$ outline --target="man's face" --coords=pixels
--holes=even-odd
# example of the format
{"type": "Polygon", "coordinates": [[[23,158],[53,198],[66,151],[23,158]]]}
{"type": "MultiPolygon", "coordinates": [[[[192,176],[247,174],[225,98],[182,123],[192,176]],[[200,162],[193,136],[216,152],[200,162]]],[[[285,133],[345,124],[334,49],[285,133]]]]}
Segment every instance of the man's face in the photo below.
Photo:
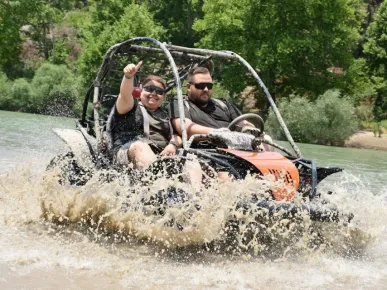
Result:
{"type": "Polygon", "coordinates": [[[187,95],[190,100],[194,103],[200,106],[206,106],[212,94],[212,78],[210,74],[197,74],[193,76],[193,82],[187,84],[187,95]],[[211,88],[207,87],[210,86],[211,88]]]}

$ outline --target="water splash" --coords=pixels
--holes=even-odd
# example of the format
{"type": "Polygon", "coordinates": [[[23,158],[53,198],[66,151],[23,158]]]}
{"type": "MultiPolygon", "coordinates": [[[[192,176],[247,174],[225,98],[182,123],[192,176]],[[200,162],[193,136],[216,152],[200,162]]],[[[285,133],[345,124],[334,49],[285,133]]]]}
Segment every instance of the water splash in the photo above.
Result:
{"type": "MultiPolygon", "coordinates": [[[[42,269],[63,283],[67,278],[62,272],[70,272],[74,286],[79,271],[83,272],[83,283],[91,287],[96,284],[94,276],[103,277],[98,284],[115,285],[116,289],[136,286],[145,289],[163,286],[171,288],[189,284],[193,287],[205,288],[286,289],[308,288],[313,289],[348,286],[367,285],[383,288],[387,282],[384,278],[387,274],[383,266],[387,262],[386,249],[386,194],[372,195],[355,176],[344,174],[332,184],[322,184],[320,190],[325,198],[338,205],[340,210],[351,211],[356,217],[344,230],[339,225],[323,227],[327,224],[312,223],[307,215],[301,216],[295,222],[280,218],[267,226],[269,236],[256,234],[261,239],[249,244],[247,239],[252,232],[247,229],[251,218],[235,208],[235,197],[251,197],[251,192],[266,194],[265,188],[270,186],[266,180],[258,181],[262,191],[257,190],[257,180],[249,177],[245,182],[215,183],[198,195],[186,185],[181,186],[203,208],[189,207],[173,207],[162,215],[154,215],[152,205],[144,206],[144,198],[151,197],[161,189],[180,185],[173,179],[159,179],[151,186],[134,186],[125,175],[111,183],[101,182],[98,176],[106,176],[106,172],[97,173],[85,186],[79,187],[58,183],[57,172],[51,171],[37,172],[28,165],[22,165],[0,177],[0,227],[2,232],[0,258],[9,268],[2,268],[11,281],[24,281],[22,277],[39,277],[42,269]],[[224,227],[231,216],[247,222],[239,225],[241,235],[232,238],[235,244],[228,245],[224,227]],[[320,231],[324,233],[325,240],[315,247],[310,243],[317,238],[320,231]],[[374,238],[364,246],[362,233],[371,234],[374,238]],[[169,221],[172,217],[184,226],[182,231],[169,221]],[[356,233],[356,229],[360,230],[359,240],[351,231],[356,233]],[[171,272],[175,273],[173,281],[168,278],[171,272]],[[13,270],[19,273],[13,280],[13,270]],[[336,193],[331,195],[324,192],[332,191],[336,193]],[[255,278],[260,272],[260,280],[255,278]]],[[[47,285],[58,287],[46,280],[47,285]]]]}
{"type": "MultiPolygon", "coordinates": [[[[358,218],[348,225],[312,222],[307,212],[302,212],[291,218],[280,212],[270,217],[265,210],[254,204],[250,205],[248,209],[238,206],[238,202],[245,200],[250,201],[254,195],[262,199],[269,199],[269,190],[272,185],[272,180],[268,179],[259,180],[250,176],[243,181],[232,181],[219,183],[214,181],[200,192],[196,192],[194,188],[176,178],[160,178],[151,181],[151,176],[142,176],[142,181],[135,184],[129,176],[122,174],[106,182],[106,176],[113,176],[115,172],[99,171],[83,186],[73,186],[65,182],[58,182],[62,173],[58,167],[35,174],[26,167],[8,173],[0,179],[4,204],[8,208],[1,216],[5,224],[12,225],[47,222],[57,225],[82,228],[93,240],[98,241],[109,239],[115,242],[144,241],[158,245],[164,250],[173,251],[177,248],[199,246],[200,250],[241,255],[251,258],[256,257],[275,259],[298,256],[327,250],[344,255],[361,255],[369,242],[378,230],[363,232],[367,225],[358,218]],[[160,195],[165,197],[171,187],[177,195],[159,200],[160,195]],[[190,202],[179,202],[179,192],[184,192],[183,197],[190,202]]],[[[354,185],[359,181],[348,175],[344,174],[339,184],[333,185],[336,193],[332,195],[323,195],[323,198],[360,217],[368,212],[363,205],[365,195],[377,205],[379,197],[356,190],[356,195],[350,194],[344,186],[348,184],[354,185]]],[[[321,192],[328,192],[328,188],[322,187],[321,192]]],[[[300,201],[302,197],[296,197],[296,203],[300,201]]]]}

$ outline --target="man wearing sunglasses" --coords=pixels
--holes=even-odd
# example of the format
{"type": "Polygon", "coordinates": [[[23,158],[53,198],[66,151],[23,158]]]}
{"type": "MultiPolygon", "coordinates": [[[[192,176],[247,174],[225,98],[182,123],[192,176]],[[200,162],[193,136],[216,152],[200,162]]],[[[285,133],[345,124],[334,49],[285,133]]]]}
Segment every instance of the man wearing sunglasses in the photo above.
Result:
{"type": "MultiPolygon", "coordinates": [[[[238,117],[241,113],[233,104],[216,99],[211,99],[213,84],[211,74],[207,68],[203,67],[195,67],[189,71],[187,78],[187,94],[185,110],[185,119],[188,138],[195,134],[207,134],[214,130],[228,130],[227,128],[231,121],[238,117]]],[[[173,126],[180,135],[181,133],[181,126],[177,100],[174,100],[170,105],[170,112],[173,126]]],[[[261,132],[250,123],[246,121],[241,121],[237,126],[241,132],[249,132],[257,135],[261,135],[261,132]]]]}

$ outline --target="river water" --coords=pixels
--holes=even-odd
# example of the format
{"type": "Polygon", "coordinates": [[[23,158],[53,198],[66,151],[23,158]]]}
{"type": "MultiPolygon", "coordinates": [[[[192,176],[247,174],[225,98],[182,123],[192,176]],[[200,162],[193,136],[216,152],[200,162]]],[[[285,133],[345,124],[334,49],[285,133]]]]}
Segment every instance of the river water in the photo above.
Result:
{"type": "Polygon", "coordinates": [[[232,196],[243,191],[253,190],[255,186],[251,180],[241,184],[218,185],[209,190],[212,198],[201,196],[206,201],[201,210],[192,214],[197,224],[188,226],[181,232],[174,230],[160,232],[153,217],[136,218],[117,209],[114,191],[123,190],[123,184],[102,184],[95,181],[82,188],[58,184],[53,176],[44,171],[48,163],[55,155],[66,151],[66,147],[52,132],[51,128],[74,128],[74,119],[69,119],[0,111],[0,289],[94,289],[98,288],[117,289],[387,289],[387,152],[300,144],[301,151],[305,157],[316,160],[319,166],[333,165],[345,168],[344,172],[328,177],[320,186],[321,191],[331,190],[335,193],[328,198],[342,210],[352,212],[355,217],[348,227],[356,234],[348,235],[349,231],[333,227],[329,233],[337,239],[328,246],[314,249],[299,246],[305,236],[297,240],[297,250],[288,244],[281,254],[271,257],[249,252],[232,252],[206,249],[201,244],[212,239],[218,234],[232,196]],[[123,234],[138,220],[144,221],[144,225],[136,225],[137,236],[123,234]],[[147,235],[157,237],[152,242],[139,238],[147,235]]]}

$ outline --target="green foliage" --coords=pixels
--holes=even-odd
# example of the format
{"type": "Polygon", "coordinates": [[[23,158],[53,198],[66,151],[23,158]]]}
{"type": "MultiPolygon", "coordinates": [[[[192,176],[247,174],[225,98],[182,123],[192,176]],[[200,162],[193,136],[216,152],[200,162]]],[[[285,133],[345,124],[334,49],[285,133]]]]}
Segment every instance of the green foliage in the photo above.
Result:
{"type": "Polygon", "coordinates": [[[131,4],[120,12],[120,19],[111,25],[106,25],[101,33],[97,37],[89,36],[89,37],[83,47],[83,52],[79,60],[79,72],[85,80],[87,82],[89,82],[95,77],[97,70],[101,64],[104,55],[110,46],[117,43],[136,36],[146,36],[153,37],[158,39],[162,38],[165,32],[162,27],[154,23],[152,14],[147,11],[145,7],[135,4],[131,4]]]}
{"type": "Polygon", "coordinates": [[[343,81],[342,87],[345,94],[350,96],[354,104],[357,105],[363,100],[376,96],[378,85],[379,87],[378,80],[369,77],[369,69],[365,59],[360,58],[353,61],[353,62],[345,74],[343,81]]]}
{"type": "MultiPolygon", "coordinates": [[[[244,0],[231,2],[226,0],[204,1],[203,10],[205,14],[203,19],[195,21],[194,30],[204,34],[198,45],[211,48],[232,50],[244,56],[253,67],[259,68],[263,79],[271,91],[278,93],[289,91],[308,92],[318,94],[335,84],[336,75],[327,71],[329,67],[340,67],[346,69],[352,62],[352,50],[355,46],[359,35],[357,30],[358,18],[355,9],[361,1],[337,0],[295,0],[276,1],[258,0],[244,0]]],[[[236,83],[229,83],[230,88],[236,83]]]]}
{"type": "Polygon", "coordinates": [[[9,104],[11,100],[10,99],[10,92],[11,84],[8,79],[5,73],[4,73],[0,71],[0,110],[8,110],[9,104]]]}
{"type": "MultiPolygon", "coordinates": [[[[0,3],[0,37],[1,41],[0,50],[0,69],[8,75],[13,76],[14,67],[18,65],[19,63],[18,57],[22,40],[19,31],[22,26],[28,18],[28,14],[26,8],[31,1],[25,0],[16,1],[8,0],[2,0],[0,3]]],[[[34,4],[31,4],[31,9],[33,9],[34,4]]]]}
{"type": "Polygon", "coordinates": [[[383,127],[381,122],[374,122],[373,125],[372,130],[373,132],[375,137],[382,137],[383,131],[383,127]]]}
{"type": "Polygon", "coordinates": [[[31,90],[30,83],[25,79],[21,78],[16,80],[12,82],[7,79],[3,72],[0,76],[0,88],[1,92],[0,99],[0,110],[21,111],[26,112],[29,108],[29,102],[31,90]]]}
{"type": "Polygon", "coordinates": [[[372,106],[368,105],[361,105],[355,108],[355,115],[357,120],[362,123],[368,123],[372,121],[374,117],[373,116],[372,110],[372,106]]]}
{"type": "Polygon", "coordinates": [[[363,127],[368,130],[373,132],[375,137],[377,136],[380,131],[380,134],[387,133],[387,120],[383,120],[379,122],[372,121],[374,122],[363,123],[363,127]]]}
{"type": "Polygon", "coordinates": [[[26,79],[22,78],[20,79],[16,79],[13,83],[11,87],[10,93],[10,97],[12,101],[8,110],[19,111],[24,111],[24,112],[28,111],[29,105],[29,100],[31,93],[31,85],[26,79]]]}
{"type": "Polygon", "coordinates": [[[120,19],[122,15],[125,8],[130,7],[134,0],[89,0],[88,3],[88,9],[90,17],[90,21],[88,24],[87,30],[91,37],[97,37],[103,30],[112,25],[120,19]]]}
{"type": "Polygon", "coordinates": [[[223,87],[220,83],[214,83],[214,86],[212,91],[213,95],[213,96],[217,97],[231,101],[230,99],[231,99],[229,91],[223,87]]]}
{"type": "Polygon", "coordinates": [[[387,2],[383,2],[380,6],[374,17],[374,21],[371,23],[367,32],[367,41],[364,45],[364,51],[367,56],[367,59],[371,69],[376,75],[380,75],[386,78],[387,74],[387,14],[387,2]]]}
{"type": "Polygon", "coordinates": [[[30,108],[32,112],[42,113],[46,114],[66,116],[73,115],[73,108],[78,96],[78,90],[77,83],[72,73],[64,66],[58,66],[46,63],[41,66],[36,72],[31,84],[32,85],[31,108],[30,108]]]}
{"type": "Polygon", "coordinates": [[[166,29],[167,33],[166,38],[172,43],[176,45],[183,45],[189,47],[193,47],[195,43],[199,40],[199,36],[193,28],[193,24],[196,19],[200,19],[203,15],[202,8],[203,4],[203,0],[171,0],[167,1],[163,0],[149,0],[145,2],[150,12],[154,13],[154,20],[159,23],[166,29]]]}
{"type": "MultiPolygon", "coordinates": [[[[82,101],[79,95],[78,79],[88,83],[94,78],[108,48],[114,44],[136,36],[149,36],[178,45],[235,51],[248,61],[258,72],[274,98],[284,104],[283,113],[289,115],[289,124],[298,140],[305,142],[328,142],[311,133],[314,128],[304,130],[310,121],[317,118],[316,110],[318,102],[310,102],[296,95],[308,96],[308,100],[314,100],[327,89],[334,88],[351,97],[352,104],[356,106],[355,117],[364,124],[372,120],[379,121],[387,118],[387,2],[379,1],[373,2],[358,0],[287,0],[279,1],[257,0],[75,0],[54,1],[50,0],[0,0],[0,70],[6,74],[0,73],[0,109],[23,110],[58,114],[54,107],[63,101],[66,113],[80,110],[82,101]],[[73,80],[55,83],[56,69],[40,65],[45,61],[65,65],[78,75],[76,79],[65,67],[60,67],[66,78],[73,80]],[[367,31],[367,26],[372,17],[365,19],[366,8],[375,7],[382,2],[367,31]],[[360,56],[364,39],[359,39],[359,32],[365,36],[364,58],[354,59],[353,55],[360,56]],[[306,114],[293,115],[301,106],[306,114]],[[39,67],[39,74],[34,81],[30,81],[39,67]],[[363,104],[374,104],[372,112],[363,104]],[[48,83],[37,80],[48,78],[48,83]],[[43,78],[41,70],[48,72],[43,78]],[[291,99],[281,100],[289,95],[291,99]],[[286,107],[292,107],[289,113],[286,107]]],[[[240,64],[221,63],[215,58],[215,80],[214,95],[228,98],[238,103],[240,99],[233,99],[248,86],[257,84],[240,64]]],[[[257,89],[252,93],[263,112],[268,105],[262,91],[257,89]]]]}
{"type": "Polygon", "coordinates": [[[52,37],[54,32],[55,24],[63,20],[64,12],[73,8],[80,1],[68,0],[55,1],[49,0],[40,0],[36,1],[22,0],[0,0],[0,37],[2,40],[0,47],[0,68],[10,77],[14,78],[26,75],[24,66],[20,64],[23,60],[19,58],[20,53],[30,48],[23,48],[23,40],[32,40],[34,44],[34,48],[47,60],[49,59],[53,45],[53,41],[52,37]]]}
{"type": "Polygon", "coordinates": [[[343,145],[345,140],[355,132],[356,128],[356,122],[353,117],[353,111],[354,109],[350,101],[346,98],[340,98],[340,93],[337,91],[327,91],[326,93],[318,98],[315,105],[315,109],[318,121],[314,125],[311,131],[317,144],[338,145],[343,145]]]}
{"type": "Polygon", "coordinates": [[[379,90],[376,98],[373,110],[373,115],[374,113],[375,120],[379,122],[385,119],[387,119],[387,88],[382,89],[384,90],[379,90]]]}
{"type": "MultiPolygon", "coordinates": [[[[285,99],[285,98],[280,101],[278,105],[278,108],[292,136],[295,141],[305,143],[309,143],[313,142],[312,134],[311,136],[310,132],[311,128],[310,125],[315,122],[312,118],[316,117],[312,103],[305,98],[298,96],[292,95],[289,100],[285,99]]],[[[266,131],[273,137],[282,140],[286,140],[286,137],[284,133],[281,129],[274,112],[270,110],[266,125],[265,124],[266,131]]]]}
{"type": "Polygon", "coordinates": [[[77,35],[81,38],[85,36],[88,32],[90,26],[92,22],[90,12],[85,9],[81,10],[77,10],[69,11],[66,15],[62,23],[63,27],[64,26],[70,27],[77,31],[77,35]]]}
{"type": "Polygon", "coordinates": [[[376,121],[380,121],[387,118],[387,2],[383,2],[380,6],[374,17],[374,21],[370,25],[367,34],[367,41],[364,45],[364,49],[371,72],[372,78],[376,84],[377,90],[373,112],[376,121]]]}
{"type": "MultiPolygon", "coordinates": [[[[328,145],[343,145],[344,141],[352,134],[356,128],[353,116],[353,107],[350,101],[345,98],[341,98],[338,91],[328,91],[322,95],[313,103],[304,98],[295,96],[290,100],[281,100],[279,104],[279,109],[284,120],[294,140],[298,142],[328,145]]],[[[266,130],[274,137],[280,139],[286,139],[286,138],[277,121],[272,111],[270,111],[267,123],[266,130]]]]}

